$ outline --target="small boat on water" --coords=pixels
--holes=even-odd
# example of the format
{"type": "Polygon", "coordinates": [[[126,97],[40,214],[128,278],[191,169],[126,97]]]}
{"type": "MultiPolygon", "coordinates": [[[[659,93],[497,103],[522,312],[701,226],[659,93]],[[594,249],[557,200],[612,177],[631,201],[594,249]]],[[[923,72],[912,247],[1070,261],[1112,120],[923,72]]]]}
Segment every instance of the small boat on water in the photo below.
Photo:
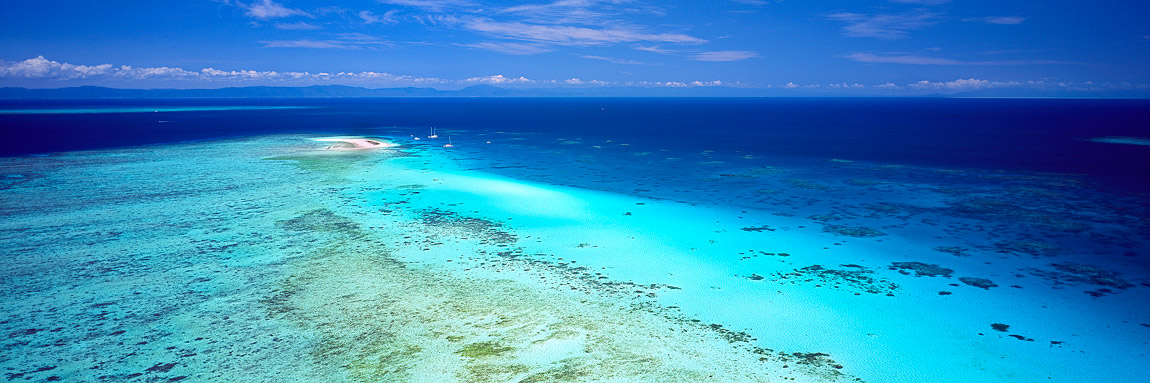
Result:
{"type": "Polygon", "coordinates": [[[449,141],[448,143],[443,145],[443,147],[447,148],[451,148],[454,147],[454,146],[451,140],[451,137],[449,137],[449,141]]]}
{"type": "Polygon", "coordinates": [[[426,137],[431,139],[438,138],[438,136],[435,131],[435,129],[434,127],[430,127],[431,131],[429,136],[426,137]]]}

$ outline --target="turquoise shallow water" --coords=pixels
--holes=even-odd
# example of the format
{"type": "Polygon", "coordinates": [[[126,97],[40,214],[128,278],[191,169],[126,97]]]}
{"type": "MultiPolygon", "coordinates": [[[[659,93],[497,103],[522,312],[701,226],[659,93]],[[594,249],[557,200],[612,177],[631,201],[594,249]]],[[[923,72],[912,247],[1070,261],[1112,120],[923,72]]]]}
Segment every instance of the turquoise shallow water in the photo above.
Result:
{"type": "Polygon", "coordinates": [[[1076,175],[930,167],[655,147],[648,143],[459,129],[441,130],[456,138],[456,148],[442,148],[442,140],[412,139],[424,129],[379,127],[373,137],[401,144],[393,150],[332,151],[309,135],[285,135],[2,159],[0,250],[7,258],[3,269],[5,342],[0,365],[9,380],[120,381],[724,381],[1021,382],[1138,381],[1145,373],[1150,328],[1144,260],[1150,231],[1143,196],[1098,188],[1076,175]]]}

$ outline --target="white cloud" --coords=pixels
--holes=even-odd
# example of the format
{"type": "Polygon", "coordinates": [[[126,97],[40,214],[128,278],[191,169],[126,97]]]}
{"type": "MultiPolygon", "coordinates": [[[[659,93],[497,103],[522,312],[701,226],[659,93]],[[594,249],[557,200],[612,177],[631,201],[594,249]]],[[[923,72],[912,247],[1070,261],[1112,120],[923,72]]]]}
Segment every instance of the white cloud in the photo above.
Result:
{"type": "Polygon", "coordinates": [[[115,73],[116,77],[131,79],[191,79],[199,77],[197,73],[178,68],[164,67],[152,67],[136,68],[124,65],[118,68],[115,73]]]}
{"type": "Polygon", "coordinates": [[[879,89],[901,89],[901,87],[893,83],[888,82],[883,84],[873,86],[874,88],[879,89]]]}
{"type": "Polygon", "coordinates": [[[910,55],[905,55],[883,56],[866,53],[854,53],[843,56],[854,61],[868,63],[887,63],[902,64],[925,65],[962,65],[960,61],[942,58],[938,58],[910,55]]]}
{"type": "Polygon", "coordinates": [[[464,21],[463,28],[505,39],[524,40],[560,45],[569,45],[584,46],[640,42],[658,42],[692,44],[697,44],[707,42],[705,40],[681,34],[669,33],[649,33],[628,29],[600,29],[559,25],[549,25],[529,24],[518,22],[502,22],[481,18],[471,18],[464,21]]]}
{"type": "Polygon", "coordinates": [[[837,83],[827,84],[827,88],[838,89],[859,89],[866,88],[865,84],[853,83],[849,84],[844,82],[845,83],[837,83]]]}
{"type": "Polygon", "coordinates": [[[789,82],[783,86],[785,88],[792,89],[800,87],[800,85],[796,84],[793,82],[789,82]]]}
{"type": "Polygon", "coordinates": [[[299,15],[307,17],[308,13],[297,9],[288,8],[271,0],[257,0],[251,3],[235,2],[226,3],[246,10],[245,14],[251,17],[259,19],[265,19],[281,18],[299,15]]]}
{"type": "Polygon", "coordinates": [[[382,15],[377,15],[370,11],[365,10],[358,13],[358,17],[366,24],[371,24],[375,23],[388,24],[396,23],[397,21],[395,17],[398,11],[393,9],[386,12],[382,15]]]}
{"type": "Polygon", "coordinates": [[[695,80],[690,82],[676,81],[655,82],[645,81],[635,83],[633,82],[625,82],[621,85],[632,86],[655,87],[672,87],[677,88],[696,87],[723,86],[723,82],[718,80],[704,81],[695,80]]]}
{"type": "Polygon", "coordinates": [[[995,85],[991,81],[972,78],[968,79],[960,79],[952,81],[942,82],[932,82],[924,80],[916,83],[908,84],[907,88],[941,90],[974,90],[987,88],[995,85]]]}
{"type": "Polygon", "coordinates": [[[867,53],[853,53],[843,56],[844,57],[854,61],[866,63],[904,64],[915,65],[964,66],[1015,66],[1038,65],[1065,64],[1075,64],[1069,62],[1046,60],[1010,60],[988,61],[962,61],[944,58],[931,57],[914,55],[878,55],[867,53]]]}
{"type": "Polygon", "coordinates": [[[95,81],[112,81],[116,80],[131,81],[154,80],[192,81],[230,83],[240,82],[281,83],[298,85],[329,81],[336,81],[341,83],[363,85],[430,84],[448,83],[447,81],[435,78],[405,76],[371,71],[330,73],[288,72],[245,70],[222,70],[208,67],[197,71],[168,67],[149,67],[115,66],[108,64],[90,66],[56,62],[40,56],[35,58],[17,62],[0,61],[0,79],[86,80],[95,81]]]}
{"type": "Polygon", "coordinates": [[[750,51],[712,51],[710,52],[703,52],[692,55],[692,60],[700,61],[719,62],[737,61],[751,58],[758,57],[758,53],[750,51]]]}
{"type": "Polygon", "coordinates": [[[309,48],[332,49],[363,49],[357,46],[344,44],[337,41],[327,40],[329,41],[321,41],[305,39],[299,40],[288,40],[266,41],[261,41],[266,48],[309,48]]]}
{"type": "Polygon", "coordinates": [[[662,54],[672,54],[678,52],[675,50],[664,49],[658,46],[653,46],[647,47],[643,46],[639,46],[634,49],[645,51],[662,54]]]}
{"type": "MultiPolygon", "coordinates": [[[[589,85],[602,86],[610,84],[606,81],[594,80],[582,80],[578,78],[570,78],[562,81],[563,84],[572,85],[589,85]]],[[[551,80],[547,82],[554,83],[558,83],[559,81],[551,80]]]]}
{"type": "Polygon", "coordinates": [[[639,61],[624,59],[614,58],[601,56],[591,55],[579,55],[579,57],[589,59],[605,61],[618,64],[633,65],[642,65],[645,63],[639,61]]]}
{"type": "Polygon", "coordinates": [[[985,23],[989,24],[1010,25],[1017,25],[1022,23],[1027,19],[1023,17],[1005,16],[1000,17],[991,17],[969,18],[963,19],[963,21],[976,21],[985,23]]]}
{"type": "Polygon", "coordinates": [[[82,65],[75,65],[48,60],[42,56],[18,62],[0,62],[0,77],[11,77],[35,79],[80,79],[104,76],[114,73],[116,69],[110,64],[104,64],[92,66],[82,65]]]}
{"type": "Polygon", "coordinates": [[[210,78],[221,78],[244,79],[252,79],[271,78],[278,77],[280,74],[274,71],[261,71],[247,70],[231,71],[219,70],[212,68],[205,68],[200,71],[203,77],[210,78]]]}
{"type": "Polygon", "coordinates": [[[274,28],[285,30],[316,30],[323,29],[322,27],[312,24],[300,21],[301,22],[289,23],[278,23],[274,24],[274,28]]]}
{"type": "Polygon", "coordinates": [[[459,46],[483,49],[507,54],[516,55],[529,55],[550,52],[551,50],[537,45],[529,44],[502,42],[482,42],[484,43],[466,44],[458,44],[459,46]]]}
{"type": "Polygon", "coordinates": [[[358,50],[367,49],[378,49],[385,46],[390,46],[391,43],[379,39],[373,36],[359,33],[346,33],[336,35],[336,39],[320,40],[305,39],[291,40],[259,41],[267,48],[304,48],[327,49],[358,50]]]}
{"type": "Polygon", "coordinates": [[[513,6],[500,10],[499,13],[506,14],[512,14],[522,17],[524,21],[539,24],[552,24],[617,25],[624,22],[613,17],[625,13],[638,13],[651,10],[638,8],[638,4],[632,0],[558,0],[547,4],[529,4],[513,6]]]}
{"type": "Polygon", "coordinates": [[[884,14],[868,15],[853,13],[839,13],[826,16],[832,20],[843,21],[849,23],[844,28],[844,35],[855,37],[873,37],[885,39],[895,39],[905,37],[910,30],[919,29],[934,24],[939,14],[920,10],[902,14],[884,14]]]}
{"type": "Polygon", "coordinates": [[[440,12],[445,10],[452,9],[476,6],[476,3],[466,0],[377,0],[377,2],[385,4],[405,6],[417,8],[433,12],[440,12]]]}
{"type": "Polygon", "coordinates": [[[507,77],[501,75],[496,75],[484,77],[473,77],[460,81],[464,83],[499,84],[530,83],[534,81],[521,76],[517,78],[507,77]]]}
{"type": "MultiPolygon", "coordinates": [[[[465,31],[482,37],[481,42],[469,42],[468,36],[459,36],[455,46],[482,49],[517,55],[535,54],[557,50],[561,46],[606,46],[624,44],[641,44],[654,47],[649,50],[665,53],[658,45],[675,44],[704,44],[707,40],[674,30],[666,31],[633,23],[635,15],[664,16],[663,6],[655,2],[636,0],[548,0],[541,2],[513,5],[472,0],[376,0],[377,3],[405,7],[392,9],[381,15],[378,10],[340,11],[365,24],[409,22],[419,23],[428,28],[444,28],[465,31]]],[[[297,42],[278,41],[268,46],[283,46],[346,47],[345,45],[314,38],[297,42]]],[[[235,5],[236,1],[254,2],[237,4],[248,7],[265,4],[251,0],[217,0],[235,5]]],[[[267,17],[273,12],[259,12],[267,17]]]]}

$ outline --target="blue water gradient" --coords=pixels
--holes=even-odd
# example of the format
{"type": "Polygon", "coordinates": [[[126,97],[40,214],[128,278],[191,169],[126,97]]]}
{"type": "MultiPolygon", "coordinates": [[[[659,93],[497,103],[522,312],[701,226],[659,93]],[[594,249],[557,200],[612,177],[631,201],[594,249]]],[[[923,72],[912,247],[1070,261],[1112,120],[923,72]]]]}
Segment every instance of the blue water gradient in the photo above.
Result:
{"type": "Polygon", "coordinates": [[[24,115],[0,115],[0,154],[4,156],[280,133],[322,133],[359,134],[379,125],[389,126],[488,129],[622,139],[645,142],[671,149],[707,148],[715,151],[817,158],[840,157],[914,165],[1038,171],[1087,174],[1114,186],[1150,192],[1150,154],[1146,148],[1086,141],[1096,137],[1150,137],[1150,102],[1143,100],[983,99],[384,99],[340,100],[201,100],[3,101],[0,109],[61,108],[98,108],[263,107],[306,106],[310,109],[284,110],[238,110],[126,114],[24,115]]]}

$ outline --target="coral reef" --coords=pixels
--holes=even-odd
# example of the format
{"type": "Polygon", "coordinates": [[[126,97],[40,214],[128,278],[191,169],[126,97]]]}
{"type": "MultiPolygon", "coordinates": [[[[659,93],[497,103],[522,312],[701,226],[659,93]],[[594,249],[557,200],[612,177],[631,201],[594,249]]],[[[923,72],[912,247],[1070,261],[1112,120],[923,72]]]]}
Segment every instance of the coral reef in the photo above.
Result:
{"type": "Polygon", "coordinates": [[[962,277],[958,279],[963,283],[968,285],[985,289],[989,289],[993,287],[997,287],[998,285],[987,279],[982,278],[966,277],[962,277]]]}
{"type": "Polygon", "coordinates": [[[781,181],[795,188],[813,190],[820,190],[825,191],[831,189],[826,186],[813,181],[802,179],[785,179],[781,181]]]}
{"type": "Polygon", "coordinates": [[[898,285],[887,280],[873,277],[874,271],[862,266],[850,264],[851,265],[840,265],[843,269],[829,269],[819,265],[813,265],[797,269],[788,273],[775,273],[773,281],[810,282],[817,279],[819,283],[814,287],[821,287],[825,286],[834,289],[845,289],[871,294],[881,294],[891,296],[899,289],[898,285]]]}
{"type": "Polygon", "coordinates": [[[454,212],[436,209],[416,210],[422,223],[430,229],[450,235],[458,235],[464,238],[480,238],[480,244],[491,244],[502,247],[513,245],[518,241],[518,237],[510,232],[503,230],[503,224],[479,218],[462,216],[454,212]]]}
{"type": "Polygon", "coordinates": [[[995,246],[999,249],[1004,251],[1028,254],[1035,256],[1048,257],[1057,255],[1063,251],[1060,246],[1044,242],[1033,240],[1017,240],[1008,242],[996,243],[995,246]]]}
{"type": "Polygon", "coordinates": [[[492,356],[497,356],[515,349],[514,348],[502,346],[495,342],[488,341],[486,342],[479,342],[467,345],[455,352],[465,357],[472,358],[480,358],[492,356]]]}
{"type": "Polygon", "coordinates": [[[852,186],[871,186],[878,185],[882,184],[882,182],[866,179],[847,179],[842,182],[852,186]]]}
{"type": "Polygon", "coordinates": [[[954,270],[941,267],[936,264],[928,264],[920,262],[892,262],[892,266],[889,267],[890,270],[899,270],[900,273],[907,274],[907,270],[914,271],[916,276],[924,276],[933,277],[937,276],[950,277],[954,270]]]}
{"type": "Polygon", "coordinates": [[[863,227],[855,227],[840,225],[824,225],[822,232],[843,236],[864,238],[869,237],[885,236],[887,234],[871,228],[863,227]]]}
{"type": "Polygon", "coordinates": [[[952,254],[956,256],[966,257],[971,255],[966,253],[967,249],[961,247],[953,246],[940,246],[933,249],[940,252],[952,254]]]}
{"type": "Polygon", "coordinates": [[[356,235],[361,234],[361,228],[359,224],[345,217],[338,215],[331,210],[323,209],[317,209],[305,213],[291,219],[277,222],[279,226],[285,229],[294,231],[315,232],[337,232],[356,235]]]}
{"type": "Polygon", "coordinates": [[[1099,289],[1084,291],[1088,295],[1099,297],[1115,293],[1113,289],[1124,290],[1135,286],[1134,284],[1121,278],[1118,273],[1105,270],[1095,266],[1071,263],[1051,264],[1054,270],[1026,269],[1031,275],[1044,279],[1057,287],[1061,285],[1088,285],[1104,287],[1099,289]]]}

